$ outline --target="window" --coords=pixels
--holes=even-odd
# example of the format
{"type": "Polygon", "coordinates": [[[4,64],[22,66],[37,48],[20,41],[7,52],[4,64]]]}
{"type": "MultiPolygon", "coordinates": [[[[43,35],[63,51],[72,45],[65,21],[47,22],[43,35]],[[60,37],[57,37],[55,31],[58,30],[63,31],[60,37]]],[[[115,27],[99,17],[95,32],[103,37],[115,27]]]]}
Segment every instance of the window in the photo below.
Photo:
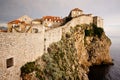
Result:
{"type": "Polygon", "coordinates": [[[46,41],[46,38],[44,38],[44,41],[46,41]]]}
{"type": "Polygon", "coordinates": [[[6,60],[6,62],[7,68],[8,68],[12,67],[14,63],[13,62],[13,58],[10,58],[6,60]]]}
{"type": "Polygon", "coordinates": [[[32,32],[34,33],[38,33],[38,29],[37,28],[33,28],[32,32]]]}
{"type": "Polygon", "coordinates": [[[51,21],[51,19],[48,20],[51,21]]]}
{"type": "Polygon", "coordinates": [[[74,11],[73,14],[76,14],[76,11],[74,11]]]}
{"type": "Polygon", "coordinates": [[[24,18],[25,22],[27,19],[28,18],[24,18]]]}

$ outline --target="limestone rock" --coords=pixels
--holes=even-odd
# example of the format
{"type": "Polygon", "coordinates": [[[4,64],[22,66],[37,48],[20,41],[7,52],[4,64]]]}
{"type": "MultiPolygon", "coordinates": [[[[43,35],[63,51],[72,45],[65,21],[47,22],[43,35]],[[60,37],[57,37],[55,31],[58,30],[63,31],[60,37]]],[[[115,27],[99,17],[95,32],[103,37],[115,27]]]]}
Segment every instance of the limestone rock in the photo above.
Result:
{"type": "MultiPolygon", "coordinates": [[[[88,80],[88,75],[87,75],[89,71],[89,67],[93,65],[109,64],[112,63],[112,60],[109,53],[109,50],[111,43],[110,39],[106,36],[104,30],[93,25],[89,25],[83,24],[85,25],[77,25],[76,27],[72,27],[68,33],[63,34],[62,39],[58,42],[56,42],[50,45],[48,49],[48,53],[45,53],[41,58],[36,61],[36,64],[37,70],[35,70],[36,73],[32,75],[36,75],[37,78],[44,80],[88,80]]],[[[31,80],[30,78],[29,80],[31,80]]]]}

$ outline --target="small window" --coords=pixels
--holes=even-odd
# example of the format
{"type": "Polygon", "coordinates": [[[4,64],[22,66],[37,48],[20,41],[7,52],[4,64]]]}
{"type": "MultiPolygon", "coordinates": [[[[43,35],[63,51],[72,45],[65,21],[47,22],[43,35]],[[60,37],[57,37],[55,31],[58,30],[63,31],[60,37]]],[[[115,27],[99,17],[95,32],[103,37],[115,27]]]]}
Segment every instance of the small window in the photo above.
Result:
{"type": "Polygon", "coordinates": [[[44,41],[46,41],[46,38],[44,38],[44,41]]]}
{"type": "Polygon", "coordinates": [[[44,44],[44,51],[46,51],[46,46],[44,44]]]}
{"type": "Polygon", "coordinates": [[[27,19],[28,18],[24,18],[25,22],[27,19]]]}
{"type": "Polygon", "coordinates": [[[7,68],[8,68],[12,67],[14,63],[13,62],[13,58],[10,58],[6,60],[6,62],[7,68]]]}
{"type": "Polygon", "coordinates": [[[32,32],[34,33],[38,33],[38,29],[37,28],[33,28],[32,32]]]}
{"type": "Polygon", "coordinates": [[[51,21],[51,19],[48,20],[51,21]]]}
{"type": "Polygon", "coordinates": [[[73,13],[74,14],[76,14],[75,10],[73,13]]]}

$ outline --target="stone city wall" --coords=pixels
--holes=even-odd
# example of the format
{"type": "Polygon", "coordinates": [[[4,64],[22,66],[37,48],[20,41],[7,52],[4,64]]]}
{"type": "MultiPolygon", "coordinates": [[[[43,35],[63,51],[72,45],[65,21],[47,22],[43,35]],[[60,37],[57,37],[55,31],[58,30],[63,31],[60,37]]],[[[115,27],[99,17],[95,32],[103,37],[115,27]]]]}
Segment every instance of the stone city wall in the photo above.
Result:
{"type": "Polygon", "coordinates": [[[103,28],[103,19],[101,17],[95,16],[93,18],[93,22],[96,26],[97,24],[97,27],[99,27],[103,28]]]}
{"type": "Polygon", "coordinates": [[[0,33],[0,80],[20,80],[20,70],[21,66],[22,66],[26,63],[32,61],[34,61],[39,57],[45,52],[47,52],[47,49],[51,43],[60,41],[62,37],[62,34],[66,32],[70,31],[70,27],[75,27],[77,25],[84,24],[88,24],[93,23],[93,18],[92,16],[82,15],[81,16],[73,19],[67,23],[63,26],[62,26],[45,31],[45,27],[37,25],[38,26],[34,25],[33,27],[33,31],[35,27],[35,32],[36,32],[36,29],[38,29],[38,33],[5,33],[0,33]]]}
{"type": "Polygon", "coordinates": [[[28,33],[30,34],[26,33],[0,33],[0,80],[20,80],[20,70],[21,66],[22,66],[26,63],[32,61],[34,61],[44,53],[44,34],[40,33],[36,34],[28,33]]]}
{"type": "Polygon", "coordinates": [[[73,19],[67,23],[63,26],[62,25],[62,29],[63,33],[69,32],[70,31],[70,27],[75,27],[77,25],[84,24],[88,24],[93,23],[93,17],[92,16],[82,15],[81,16],[73,19]]]}
{"type": "Polygon", "coordinates": [[[44,38],[45,43],[44,48],[45,46],[45,52],[47,52],[47,49],[51,43],[60,41],[62,36],[62,27],[58,27],[58,28],[51,29],[45,32],[45,40],[44,38]]]}

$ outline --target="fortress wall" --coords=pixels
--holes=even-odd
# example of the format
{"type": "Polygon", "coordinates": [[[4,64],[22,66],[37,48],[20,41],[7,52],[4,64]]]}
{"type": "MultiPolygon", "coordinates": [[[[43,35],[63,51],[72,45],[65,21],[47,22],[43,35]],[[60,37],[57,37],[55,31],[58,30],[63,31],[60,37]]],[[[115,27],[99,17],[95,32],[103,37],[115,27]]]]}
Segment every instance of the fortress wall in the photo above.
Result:
{"type": "Polygon", "coordinates": [[[0,80],[20,80],[20,71],[21,65],[22,67],[25,63],[36,60],[36,59],[44,53],[44,35],[43,33],[39,33],[35,34],[31,33],[27,34],[29,33],[0,33],[0,80]],[[7,61],[8,61],[10,65],[11,64],[13,63],[13,65],[14,66],[7,68],[7,61]],[[13,62],[11,62],[7,60],[10,59],[11,57],[13,62]]]}
{"type": "Polygon", "coordinates": [[[45,32],[45,40],[44,38],[45,43],[44,48],[45,46],[45,52],[47,52],[47,49],[51,43],[60,41],[62,36],[62,28],[60,27],[52,29],[51,29],[45,32]]]}
{"type": "MultiPolygon", "coordinates": [[[[51,43],[60,41],[63,33],[68,32],[70,31],[70,27],[75,27],[77,25],[84,24],[88,24],[93,23],[93,17],[91,16],[82,15],[82,16],[75,18],[70,21],[63,26],[61,26],[57,28],[51,29],[44,32],[44,30],[45,30],[43,26],[35,25],[32,27],[38,29],[38,33],[0,33],[0,80],[20,80],[20,70],[21,66],[22,66],[26,63],[32,61],[34,61],[39,57],[45,52],[47,52],[47,49],[51,43]],[[8,68],[7,67],[7,62],[12,63],[8,65],[12,65],[13,62],[13,66],[8,68]]],[[[101,21],[100,20],[101,25],[102,25],[101,21]]],[[[98,21],[97,18],[96,21],[98,21]]],[[[101,20],[103,19],[99,19],[101,20]]]]}
{"type": "Polygon", "coordinates": [[[67,32],[71,31],[70,30],[70,27],[75,27],[77,25],[84,24],[88,24],[93,23],[93,17],[91,16],[82,15],[82,16],[75,18],[70,21],[63,26],[62,27],[64,33],[67,32]]]}
{"type": "Polygon", "coordinates": [[[97,24],[97,27],[99,27],[103,28],[103,19],[101,17],[95,16],[93,18],[93,22],[96,26],[97,24]]]}
{"type": "Polygon", "coordinates": [[[77,18],[80,19],[80,24],[88,24],[93,23],[93,17],[92,16],[88,16],[84,15],[80,17],[77,18]]]}
{"type": "Polygon", "coordinates": [[[39,24],[35,24],[33,25],[32,26],[32,33],[35,33],[35,31],[34,29],[38,29],[37,30],[36,34],[37,33],[45,32],[43,31],[45,30],[43,25],[39,24]]]}

